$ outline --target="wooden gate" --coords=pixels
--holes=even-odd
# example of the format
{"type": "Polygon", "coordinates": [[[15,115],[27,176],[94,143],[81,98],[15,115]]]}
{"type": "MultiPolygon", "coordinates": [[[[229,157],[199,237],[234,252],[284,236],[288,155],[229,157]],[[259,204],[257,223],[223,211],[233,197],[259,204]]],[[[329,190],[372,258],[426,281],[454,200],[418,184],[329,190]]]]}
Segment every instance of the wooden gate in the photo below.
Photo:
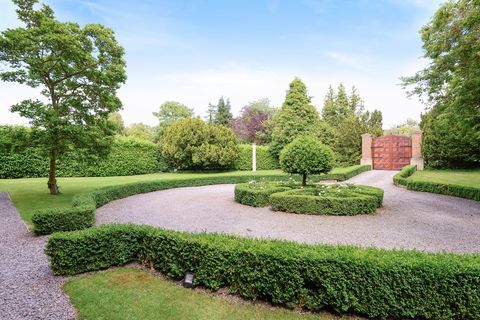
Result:
{"type": "Polygon", "coordinates": [[[372,151],[373,169],[380,170],[398,170],[406,165],[410,164],[410,160],[412,156],[412,146],[410,138],[400,135],[386,135],[374,139],[372,145],[372,151]]]}

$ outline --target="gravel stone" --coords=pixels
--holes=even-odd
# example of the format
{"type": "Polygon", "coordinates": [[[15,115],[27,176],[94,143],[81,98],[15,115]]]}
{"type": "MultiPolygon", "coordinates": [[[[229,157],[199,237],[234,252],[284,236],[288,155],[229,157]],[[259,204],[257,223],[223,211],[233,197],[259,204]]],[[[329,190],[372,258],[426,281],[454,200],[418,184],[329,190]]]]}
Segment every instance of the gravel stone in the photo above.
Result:
{"type": "Polygon", "coordinates": [[[173,189],[137,195],[111,202],[97,210],[97,225],[111,223],[125,223],[146,224],[175,230],[197,232],[215,232],[254,237],[283,239],[306,243],[346,244],[370,247],[412,249],[434,252],[444,251],[461,253],[480,252],[480,202],[459,198],[422,192],[410,191],[393,185],[392,178],[398,171],[369,171],[352,178],[348,182],[370,185],[382,188],[385,192],[384,205],[373,215],[341,216],[317,216],[275,212],[267,208],[254,208],[236,203],[233,198],[234,185],[219,185],[173,189]]]}
{"type": "Polygon", "coordinates": [[[16,320],[21,319],[76,319],[76,313],[67,296],[61,288],[64,278],[53,276],[48,264],[48,260],[44,252],[46,237],[36,237],[29,233],[7,193],[0,191],[0,315],[0,319],[16,320]]]}

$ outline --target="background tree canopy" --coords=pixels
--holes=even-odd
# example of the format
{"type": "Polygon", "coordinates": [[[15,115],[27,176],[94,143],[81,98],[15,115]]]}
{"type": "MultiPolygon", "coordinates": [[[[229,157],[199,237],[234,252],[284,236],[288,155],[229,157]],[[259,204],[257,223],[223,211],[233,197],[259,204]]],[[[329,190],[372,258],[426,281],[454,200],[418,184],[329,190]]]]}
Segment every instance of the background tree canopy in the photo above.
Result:
{"type": "Polygon", "coordinates": [[[45,100],[24,100],[11,107],[11,112],[18,112],[21,116],[29,119],[31,125],[39,131],[39,142],[50,159],[50,169],[48,185],[51,194],[59,194],[55,173],[57,156],[72,148],[83,149],[86,154],[93,153],[97,155],[107,152],[111,143],[115,128],[108,119],[109,114],[121,109],[121,103],[116,94],[121,84],[126,81],[124,50],[117,42],[112,30],[98,24],[87,24],[82,28],[77,23],[61,22],[55,19],[52,9],[44,4],[38,11],[33,8],[37,0],[14,0],[19,18],[26,26],[4,31],[0,34],[0,61],[6,65],[7,69],[0,73],[0,80],[24,84],[35,88],[40,87],[45,100]]]}
{"type": "Polygon", "coordinates": [[[412,76],[403,78],[403,86],[412,88],[409,94],[416,94],[429,106],[429,110],[422,116],[421,127],[424,133],[423,154],[427,165],[431,167],[480,167],[480,6],[480,2],[475,0],[447,1],[440,7],[433,17],[420,31],[423,43],[424,57],[430,60],[429,66],[412,76]]]}
{"type": "Polygon", "coordinates": [[[269,122],[278,109],[271,106],[269,99],[265,98],[250,102],[248,105],[242,108],[240,116],[234,119],[233,120],[230,125],[232,129],[236,134],[239,139],[243,142],[264,144],[270,142],[270,127],[269,122]]]}

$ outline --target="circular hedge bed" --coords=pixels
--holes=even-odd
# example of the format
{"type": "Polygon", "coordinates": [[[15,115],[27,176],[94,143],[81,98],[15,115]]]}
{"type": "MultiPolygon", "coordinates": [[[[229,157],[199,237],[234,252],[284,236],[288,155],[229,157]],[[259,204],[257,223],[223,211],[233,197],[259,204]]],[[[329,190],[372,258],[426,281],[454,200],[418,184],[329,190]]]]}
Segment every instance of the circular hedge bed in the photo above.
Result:
{"type": "Polygon", "coordinates": [[[235,187],[235,201],[247,205],[258,207],[263,207],[271,205],[272,210],[303,214],[328,215],[350,215],[374,213],[377,208],[381,207],[383,200],[383,190],[375,187],[361,185],[345,184],[323,185],[310,185],[303,187],[297,183],[289,182],[256,182],[252,181],[248,183],[238,184],[235,187]]]}

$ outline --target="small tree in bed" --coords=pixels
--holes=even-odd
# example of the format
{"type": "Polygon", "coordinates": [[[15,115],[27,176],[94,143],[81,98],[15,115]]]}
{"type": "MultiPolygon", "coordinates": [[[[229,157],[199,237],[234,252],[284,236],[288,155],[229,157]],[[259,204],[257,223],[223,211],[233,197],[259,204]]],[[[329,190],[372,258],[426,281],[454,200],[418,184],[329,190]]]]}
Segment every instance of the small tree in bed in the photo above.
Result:
{"type": "Polygon", "coordinates": [[[327,146],[323,144],[315,138],[304,136],[295,139],[282,150],[280,154],[280,164],[283,171],[290,173],[302,174],[302,185],[305,186],[306,184],[308,174],[319,174],[328,172],[333,168],[334,156],[333,151],[327,146]]]}

